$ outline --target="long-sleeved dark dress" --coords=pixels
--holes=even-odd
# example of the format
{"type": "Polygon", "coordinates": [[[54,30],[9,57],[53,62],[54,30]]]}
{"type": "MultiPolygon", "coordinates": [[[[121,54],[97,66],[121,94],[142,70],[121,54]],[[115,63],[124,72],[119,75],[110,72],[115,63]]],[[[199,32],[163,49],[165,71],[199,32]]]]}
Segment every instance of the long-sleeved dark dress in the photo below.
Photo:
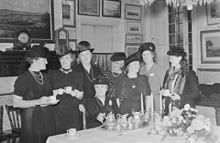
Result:
{"type": "MultiPolygon", "coordinates": [[[[55,126],[52,109],[51,106],[42,107],[38,106],[34,106],[36,107],[25,108],[21,110],[21,135],[20,142],[23,143],[42,143],[46,142],[47,137],[55,134],[55,126]]],[[[41,98],[43,96],[48,96],[52,95],[52,90],[48,78],[46,74],[43,74],[43,84],[40,84],[36,82],[29,71],[27,71],[20,75],[19,75],[15,83],[14,88],[14,94],[23,98],[23,100],[32,100],[41,98]]]]}
{"type": "Polygon", "coordinates": [[[84,102],[86,102],[87,99],[90,98],[94,97],[95,93],[95,91],[93,83],[100,74],[101,76],[101,69],[93,65],[92,65],[89,73],[85,70],[81,64],[77,65],[73,68],[77,71],[83,73],[84,81],[83,87],[84,95],[83,100],[84,98],[84,102]]]}
{"type": "Polygon", "coordinates": [[[96,97],[92,97],[94,98],[89,98],[91,99],[87,101],[86,110],[88,114],[87,123],[87,128],[89,128],[96,127],[101,125],[101,121],[100,123],[96,118],[97,117],[99,113],[106,113],[106,115],[111,112],[114,113],[115,107],[116,107],[116,103],[115,99],[111,99],[108,97],[106,97],[105,102],[105,104],[101,104],[103,103],[96,97]]]}
{"type": "MultiPolygon", "coordinates": [[[[116,97],[114,98],[119,98],[120,100],[120,104],[119,111],[122,115],[127,113],[131,115],[132,111],[137,112],[141,110],[141,93],[143,96],[143,100],[145,96],[147,96],[151,95],[151,92],[147,76],[143,75],[138,75],[137,78],[130,78],[126,75],[124,75],[120,80],[118,83],[115,94],[116,94],[116,97]]],[[[145,104],[144,100],[143,103],[145,104]]]]}
{"type": "MultiPolygon", "coordinates": [[[[56,134],[58,134],[65,133],[68,129],[72,128],[81,129],[82,122],[80,116],[79,106],[80,102],[76,97],[73,97],[69,94],[65,93],[61,95],[57,95],[57,99],[61,100],[60,101],[59,103],[53,106],[56,129],[56,134]]],[[[57,70],[53,71],[49,71],[49,78],[52,85],[53,90],[66,87],[67,86],[71,86],[73,91],[75,89],[82,91],[83,81],[83,74],[73,70],[69,73],[65,73],[60,70],[57,70]]]]}

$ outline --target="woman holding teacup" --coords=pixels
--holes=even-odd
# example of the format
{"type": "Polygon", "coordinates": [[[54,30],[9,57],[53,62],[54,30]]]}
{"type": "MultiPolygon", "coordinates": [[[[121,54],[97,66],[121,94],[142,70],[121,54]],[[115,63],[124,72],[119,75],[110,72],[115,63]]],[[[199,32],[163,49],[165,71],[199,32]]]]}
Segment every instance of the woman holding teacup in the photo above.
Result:
{"type": "Polygon", "coordinates": [[[74,128],[78,129],[77,130],[81,129],[80,115],[80,111],[84,111],[84,108],[80,103],[81,98],[82,100],[83,94],[82,90],[83,86],[83,74],[72,69],[71,66],[71,62],[72,64],[74,58],[73,55],[73,51],[67,46],[64,45],[59,48],[59,51],[56,51],[59,58],[60,64],[61,65],[60,69],[48,72],[49,78],[52,85],[53,91],[56,96],[56,98],[60,100],[59,104],[53,106],[54,112],[55,124],[56,130],[56,134],[58,134],[65,133],[67,129],[74,128]]]}
{"type": "Polygon", "coordinates": [[[180,108],[181,108],[186,104],[190,104],[193,108],[194,104],[194,100],[199,94],[199,86],[198,79],[194,71],[189,68],[187,62],[186,57],[186,53],[185,53],[183,48],[177,47],[173,47],[166,53],[169,57],[170,67],[166,73],[165,76],[163,84],[163,88],[161,91],[162,96],[164,96],[165,100],[164,115],[168,114],[171,110],[173,105],[174,106],[180,108]]]}
{"type": "Polygon", "coordinates": [[[133,112],[137,112],[141,111],[141,105],[143,105],[145,107],[142,103],[146,103],[144,101],[145,96],[147,96],[151,95],[151,92],[147,76],[143,75],[138,75],[138,73],[140,69],[140,57],[139,53],[135,53],[131,55],[125,60],[125,65],[127,73],[127,74],[122,77],[118,83],[116,87],[115,98],[120,102],[117,102],[117,103],[119,107],[119,113],[123,115],[129,113],[127,114],[131,114],[133,112]],[[142,98],[142,102],[141,100],[142,98]]]}
{"type": "Polygon", "coordinates": [[[46,74],[41,72],[41,70],[45,70],[46,68],[47,61],[48,49],[42,46],[38,45],[34,45],[31,49],[26,56],[26,61],[28,66],[28,70],[18,76],[17,80],[15,82],[14,87],[13,106],[17,108],[22,108],[21,117],[21,132],[20,143],[41,143],[46,142],[47,137],[55,134],[53,112],[51,106],[47,106],[50,105],[57,104],[58,100],[53,100],[49,97],[52,95],[52,90],[51,85],[48,78],[46,74]]]}

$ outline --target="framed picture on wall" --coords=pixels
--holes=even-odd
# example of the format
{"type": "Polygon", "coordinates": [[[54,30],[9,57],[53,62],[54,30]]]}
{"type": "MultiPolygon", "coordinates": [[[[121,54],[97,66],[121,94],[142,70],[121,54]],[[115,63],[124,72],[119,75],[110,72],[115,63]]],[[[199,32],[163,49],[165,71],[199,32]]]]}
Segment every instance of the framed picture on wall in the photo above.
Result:
{"type": "Polygon", "coordinates": [[[132,21],[128,21],[127,24],[127,33],[136,34],[141,34],[142,30],[142,26],[141,22],[132,21]]]}
{"type": "Polygon", "coordinates": [[[14,34],[15,33],[20,29],[27,29],[30,33],[32,40],[32,42],[47,42],[52,43],[53,41],[54,30],[53,5],[53,0],[22,0],[16,1],[0,0],[0,7],[1,15],[0,26],[0,42],[13,42],[14,34]],[[4,7],[5,3],[6,4],[8,5],[4,7]]]}
{"type": "Polygon", "coordinates": [[[140,45],[132,45],[126,44],[125,46],[125,50],[126,56],[128,56],[138,51],[138,49],[140,45]]]}
{"type": "Polygon", "coordinates": [[[78,14],[81,15],[97,16],[100,16],[100,0],[78,0],[78,14]]]}
{"type": "Polygon", "coordinates": [[[141,20],[142,7],[139,5],[125,4],[125,19],[136,20],[142,21],[141,20]]]}
{"type": "Polygon", "coordinates": [[[62,0],[62,18],[63,26],[68,27],[75,27],[76,22],[75,19],[76,21],[76,16],[75,11],[76,5],[75,7],[76,1],[74,0],[62,0]]]}
{"type": "Polygon", "coordinates": [[[200,50],[201,56],[201,64],[209,64],[220,63],[220,30],[209,30],[207,31],[202,31],[200,32],[201,48],[201,52],[200,50]]]}
{"type": "Polygon", "coordinates": [[[207,21],[208,25],[215,24],[216,24],[220,23],[220,1],[215,1],[205,7],[207,8],[207,21]]]}
{"type": "Polygon", "coordinates": [[[69,41],[69,45],[72,50],[76,50],[77,40],[75,39],[70,39],[69,41]]]}
{"type": "Polygon", "coordinates": [[[121,1],[109,0],[103,0],[102,3],[103,7],[102,5],[102,16],[107,17],[112,17],[121,18],[121,1]]]}
{"type": "Polygon", "coordinates": [[[142,44],[143,40],[143,36],[139,34],[127,34],[126,37],[126,43],[129,44],[142,44]]]}

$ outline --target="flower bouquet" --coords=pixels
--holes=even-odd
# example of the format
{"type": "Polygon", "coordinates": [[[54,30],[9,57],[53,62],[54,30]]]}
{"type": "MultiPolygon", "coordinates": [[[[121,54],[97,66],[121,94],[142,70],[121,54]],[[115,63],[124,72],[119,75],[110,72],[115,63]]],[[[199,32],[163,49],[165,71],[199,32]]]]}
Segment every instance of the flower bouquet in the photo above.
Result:
{"type": "Polygon", "coordinates": [[[202,115],[198,115],[198,111],[196,109],[192,108],[191,108],[189,104],[186,104],[183,109],[179,109],[174,107],[172,111],[168,116],[164,116],[162,119],[158,117],[155,118],[155,128],[156,134],[158,134],[163,136],[161,140],[163,140],[168,136],[182,136],[186,137],[186,143],[197,143],[197,142],[202,140],[206,143],[217,143],[217,136],[213,134],[212,129],[211,123],[210,119],[206,118],[202,115]]]}

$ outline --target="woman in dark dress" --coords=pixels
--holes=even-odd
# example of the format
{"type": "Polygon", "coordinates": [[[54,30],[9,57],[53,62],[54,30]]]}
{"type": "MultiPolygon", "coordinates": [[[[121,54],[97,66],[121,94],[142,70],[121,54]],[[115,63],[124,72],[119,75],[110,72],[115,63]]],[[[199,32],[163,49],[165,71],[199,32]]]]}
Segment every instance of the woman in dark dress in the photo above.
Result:
{"type": "Polygon", "coordinates": [[[106,93],[108,89],[108,83],[104,80],[99,79],[94,82],[94,87],[96,92],[94,97],[87,101],[86,110],[88,112],[87,125],[88,128],[96,127],[102,125],[105,119],[105,116],[107,116],[107,114],[111,112],[114,113],[114,107],[116,107],[116,102],[115,100],[110,98],[111,97],[106,96],[106,93]]]}
{"type": "Polygon", "coordinates": [[[123,69],[124,67],[124,62],[126,58],[126,57],[125,53],[121,52],[116,52],[111,56],[110,61],[111,59],[111,70],[108,70],[104,72],[100,78],[107,81],[109,88],[108,86],[107,96],[111,98],[114,98],[115,94],[116,85],[121,78],[125,73],[123,69]]]}
{"type": "Polygon", "coordinates": [[[86,102],[89,98],[93,98],[95,94],[95,92],[93,84],[94,80],[100,75],[101,75],[101,69],[95,66],[91,63],[92,55],[92,51],[95,50],[90,48],[90,43],[86,41],[81,41],[77,46],[77,50],[78,56],[80,63],[73,68],[76,70],[84,74],[84,83],[83,88],[84,94],[83,101],[85,105],[86,103],[86,102]]]}
{"type": "Polygon", "coordinates": [[[166,53],[168,54],[170,63],[170,67],[168,71],[166,72],[163,84],[163,88],[160,93],[164,96],[165,101],[164,114],[167,115],[172,110],[172,106],[174,106],[178,108],[182,108],[185,104],[189,104],[194,107],[195,103],[194,102],[195,98],[199,96],[199,84],[198,79],[194,71],[190,69],[189,69],[186,58],[186,53],[185,53],[183,48],[177,47],[173,47],[166,53]]]}
{"type": "Polygon", "coordinates": [[[35,45],[31,48],[30,52],[26,55],[26,60],[31,66],[23,74],[19,75],[15,83],[14,88],[13,106],[15,107],[22,108],[21,119],[21,134],[20,143],[42,143],[46,142],[47,136],[54,135],[55,131],[55,127],[52,109],[49,105],[58,103],[57,102],[53,102],[49,96],[52,95],[52,89],[47,76],[40,71],[46,69],[47,59],[47,54],[48,50],[43,47],[35,45]]]}
{"type": "Polygon", "coordinates": [[[143,100],[142,103],[146,103],[144,101],[145,96],[147,96],[151,95],[151,92],[147,76],[143,75],[138,75],[138,74],[140,67],[140,57],[139,53],[134,53],[127,58],[125,62],[125,66],[127,71],[127,74],[122,77],[117,86],[116,91],[116,95],[117,101],[121,102],[119,104],[118,102],[119,108],[119,113],[123,115],[124,114],[130,114],[133,112],[139,112],[141,109],[141,95],[143,96],[143,100]]]}
{"type": "Polygon", "coordinates": [[[77,130],[81,129],[80,114],[79,108],[80,102],[83,96],[82,87],[83,89],[83,74],[73,70],[71,67],[71,63],[73,62],[73,57],[72,50],[66,46],[62,46],[61,48],[60,46],[61,51],[57,53],[59,57],[60,65],[61,63],[61,68],[57,70],[53,71],[49,71],[48,76],[49,74],[50,83],[51,81],[53,91],[56,96],[56,98],[60,100],[60,101],[57,105],[53,106],[56,129],[56,134],[58,134],[65,133],[68,129],[72,128],[76,128],[77,130]]]}

